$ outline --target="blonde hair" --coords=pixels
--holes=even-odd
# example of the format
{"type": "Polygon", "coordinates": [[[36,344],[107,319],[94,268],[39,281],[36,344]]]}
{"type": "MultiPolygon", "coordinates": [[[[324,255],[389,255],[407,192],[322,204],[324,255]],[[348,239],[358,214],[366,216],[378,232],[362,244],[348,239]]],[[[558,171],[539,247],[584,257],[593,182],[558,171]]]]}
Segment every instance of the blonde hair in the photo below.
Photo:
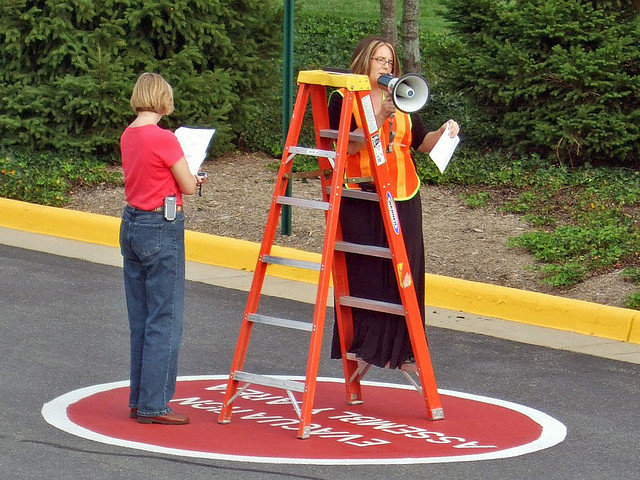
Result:
{"type": "Polygon", "coordinates": [[[391,43],[381,37],[373,36],[369,36],[362,39],[355,48],[351,58],[350,67],[353,73],[363,75],[369,75],[372,57],[377,49],[382,46],[388,47],[392,52],[394,64],[392,70],[392,75],[398,78],[401,74],[400,63],[395,49],[391,43]]]}
{"type": "Polygon", "coordinates": [[[154,73],[147,72],[140,75],[134,87],[130,100],[130,105],[134,112],[149,111],[165,115],[173,114],[174,108],[173,92],[171,87],[161,75],[154,73]]]}

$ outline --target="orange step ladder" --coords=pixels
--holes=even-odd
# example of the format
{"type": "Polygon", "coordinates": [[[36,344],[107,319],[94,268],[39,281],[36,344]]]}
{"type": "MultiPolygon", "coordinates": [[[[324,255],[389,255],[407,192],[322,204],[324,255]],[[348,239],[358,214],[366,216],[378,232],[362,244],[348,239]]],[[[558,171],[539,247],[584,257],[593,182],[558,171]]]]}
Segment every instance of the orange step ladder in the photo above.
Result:
{"type": "Polygon", "coordinates": [[[370,95],[370,85],[368,76],[317,71],[300,71],[298,78],[299,89],[281,161],[263,238],[244,313],[221,411],[218,420],[222,424],[231,422],[233,403],[249,385],[255,384],[285,389],[300,420],[297,437],[303,439],[309,438],[330,281],[333,275],[334,298],[343,362],[347,401],[350,405],[362,403],[361,380],[370,366],[348,353],[353,333],[351,309],[356,308],[385,312],[405,317],[416,364],[400,369],[425,399],[428,419],[437,420],[444,418],[414,287],[394,201],[389,190],[390,184],[385,163],[386,157],[381,145],[370,95]],[[310,332],[305,382],[243,371],[253,327],[256,323],[310,332]],[[274,264],[319,271],[315,308],[312,322],[280,318],[258,314],[258,307],[267,267],[274,264]],[[283,204],[325,211],[326,227],[320,264],[271,255],[281,208],[283,204]],[[345,252],[389,258],[395,267],[402,304],[396,304],[349,296],[345,252]],[[339,222],[339,209],[342,196],[351,196],[377,201],[381,207],[389,248],[342,242],[339,222]],[[363,117],[364,137],[370,158],[375,158],[374,181],[377,193],[343,189],[344,176],[354,98],[363,117]],[[292,159],[297,154],[317,157],[319,170],[313,174],[319,176],[322,189],[322,201],[285,196],[287,185],[292,177],[292,159]],[[346,89],[338,130],[330,130],[327,102],[326,87],[346,89]],[[297,147],[307,105],[310,101],[312,110],[316,148],[297,147]],[[296,399],[293,392],[302,393],[301,403],[296,399]],[[412,371],[417,379],[410,377],[412,371]]]}

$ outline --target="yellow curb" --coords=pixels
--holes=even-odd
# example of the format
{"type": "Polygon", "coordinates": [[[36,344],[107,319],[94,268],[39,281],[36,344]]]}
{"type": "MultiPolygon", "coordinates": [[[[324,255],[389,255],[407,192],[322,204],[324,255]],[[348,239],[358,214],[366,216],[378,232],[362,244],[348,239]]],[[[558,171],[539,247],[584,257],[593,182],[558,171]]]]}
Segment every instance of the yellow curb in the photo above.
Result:
{"type": "MultiPolygon", "coordinates": [[[[426,296],[428,305],[487,317],[496,318],[616,340],[640,344],[640,311],[614,307],[560,297],[431,274],[426,274],[426,296]]],[[[19,230],[110,246],[117,247],[120,219],[118,218],[0,198],[0,226],[19,230]]],[[[185,235],[187,260],[239,270],[254,271],[260,245],[252,242],[188,231],[185,235]]],[[[316,284],[319,273],[282,266],[272,265],[269,270],[270,276],[316,284]]],[[[315,262],[320,262],[320,255],[284,247],[274,246],[271,252],[275,255],[315,262]]]]}
{"type": "Polygon", "coordinates": [[[120,222],[118,218],[40,205],[0,198],[0,226],[41,234],[71,239],[108,246],[119,246],[118,232],[120,222]]]}
{"type": "MultiPolygon", "coordinates": [[[[252,242],[190,231],[185,231],[185,238],[186,259],[191,261],[233,269],[247,271],[254,271],[260,249],[260,244],[252,242]]],[[[318,272],[277,265],[270,265],[268,272],[270,276],[309,283],[317,283],[319,276],[318,272]]],[[[271,251],[272,255],[299,260],[303,260],[320,263],[321,259],[320,255],[280,246],[274,245],[271,251]]]]}
{"type": "Polygon", "coordinates": [[[556,296],[446,277],[442,277],[426,274],[426,304],[452,310],[460,310],[473,314],[573,332],[627,342],[640,343],[640,311],[604,305],[556,296]]]}

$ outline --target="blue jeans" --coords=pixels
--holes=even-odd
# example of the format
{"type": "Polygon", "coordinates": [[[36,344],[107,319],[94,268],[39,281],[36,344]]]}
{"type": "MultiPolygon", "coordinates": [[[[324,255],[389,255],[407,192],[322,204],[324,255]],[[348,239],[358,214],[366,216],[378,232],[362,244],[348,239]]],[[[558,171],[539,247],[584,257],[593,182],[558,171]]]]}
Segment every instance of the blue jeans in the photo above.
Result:
{"type": "Polygon", "coordinates": [[[128,206],[123,211],[120,232],[120,243],[123,260],[124,282],[130,330],[131,364],[130,369],[130,391],[129,408],[137,408],[140,416],[154,416],[168,414],[171,410],[167,405],[175,392],[178,354],[182,336],[185,292],[184,214],[179,211],[174,222],[166,221],[162,213],[142,211],[128,206]]]}

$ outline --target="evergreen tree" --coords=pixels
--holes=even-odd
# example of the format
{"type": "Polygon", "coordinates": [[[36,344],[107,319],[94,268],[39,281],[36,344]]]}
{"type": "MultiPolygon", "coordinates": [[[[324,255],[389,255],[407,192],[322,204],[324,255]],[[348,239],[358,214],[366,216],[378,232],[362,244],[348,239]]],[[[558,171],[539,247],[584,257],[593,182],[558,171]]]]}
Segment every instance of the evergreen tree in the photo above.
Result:
{"type": "Polygon", "coordinates": [[[503,144],[520,152],[536,152],[571,164],[588,163],[624,166],[638,165],[640,161],[640,22],[636,8],[631,2],[575,0],[532,0],[517,2],[510,0],[447,0],[452,27],[460,38],[456,48],[451,48],[454,78],[458,88],[464,89],[495,126],[503,144]]]}
{"type": "Polygon", "coordinates": [[[280,57],[281,29],[272,27],[282,23],[282,6],[278,0],[190,0],[182,2],[163,0],[4,0],[0,22],[0,127],[2,144],[43,148],[70,149],[116,157],[119,134],[132,117],[128,102],[135,79],[146,70],[162,74],[174,88],[176,111],[167,121],[173,127],[179,124],[209,126],[219,129],[214,145],[219,150],[230,149],[253,98],[258,96],[272,76],[277,74],[276,58],[280,57]]]}

